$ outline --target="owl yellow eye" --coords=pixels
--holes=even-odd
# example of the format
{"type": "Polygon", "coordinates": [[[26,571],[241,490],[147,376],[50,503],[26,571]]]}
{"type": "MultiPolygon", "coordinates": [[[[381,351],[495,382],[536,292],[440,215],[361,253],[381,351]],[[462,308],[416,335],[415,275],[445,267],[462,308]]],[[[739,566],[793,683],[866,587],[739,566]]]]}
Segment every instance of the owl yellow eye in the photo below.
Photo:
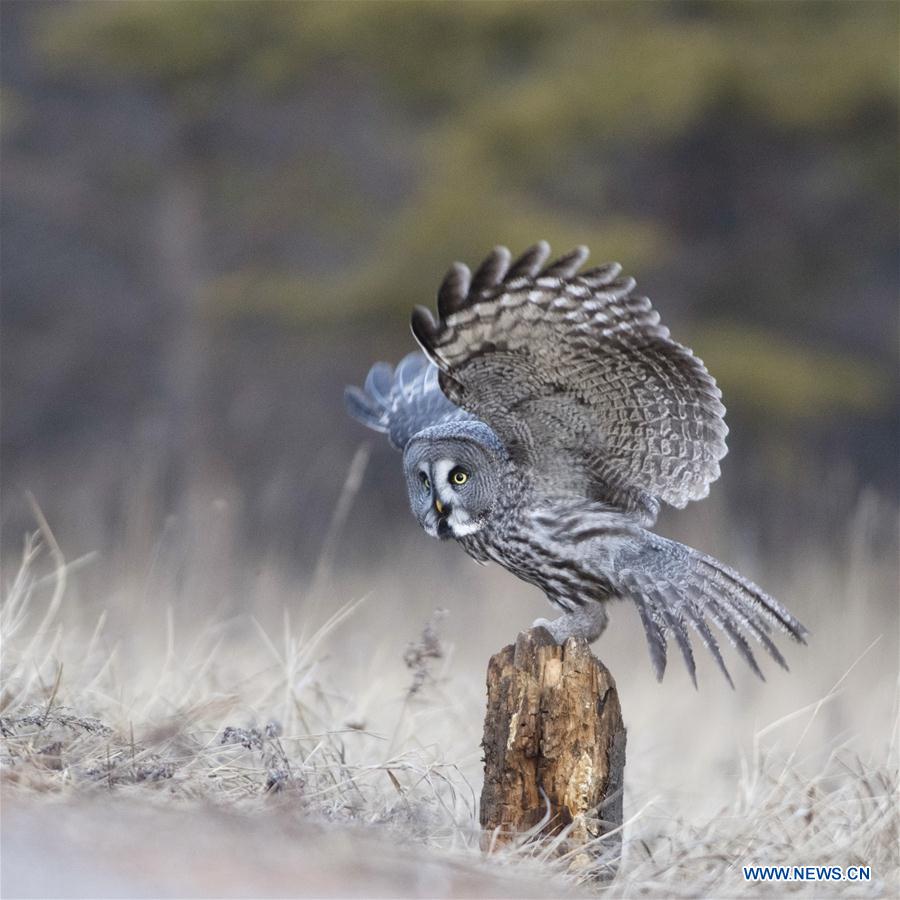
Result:
{"type": "Polygon", "coordinates": [[[423,472],[420,476],[422,486],[424,491],[430,491],[431,487],[430,479],[423,472]]]}
{"type": "Polygon", "coordinates": [[[464,485],[468,480],[469,476],[467,472],[460,468],[455,468],[450,474],[450,479],[453,485],[464,485]]]}

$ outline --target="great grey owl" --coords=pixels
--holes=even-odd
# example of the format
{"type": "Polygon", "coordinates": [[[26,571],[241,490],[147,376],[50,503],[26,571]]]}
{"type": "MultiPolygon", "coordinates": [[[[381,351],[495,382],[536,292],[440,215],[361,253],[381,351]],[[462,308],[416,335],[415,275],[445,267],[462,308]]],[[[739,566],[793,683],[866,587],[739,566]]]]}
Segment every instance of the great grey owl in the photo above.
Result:
{"type": "Polygon", "coordinates": [[[711,557],[651,532],[661,501],[679,508],[707,495],[727,448],[722,395],[701,361],[671,337],[647,298],[634,293],[635,284],[615,263],[579,271],[589,252],[581,246],[548,265],[549,246],[541,241],[513,262],[507,248],[497,247],[472,276],[465,265],[454,263],[438,291],[438,321],[422,306],[412,312],[412,331],[424,353],[412,352],[394,369],[380,362],[369,371],[364,390],[349,386],[345,396],[350,413],[370,428],[387,433],[392,445],[402,452],[411,509],[429,536],[455,539],[478,562],[495,561],[525,581],[538,586],[564,614],[553,621],[538,620],[560,643],[573,634],[594,641],[607,626],[606,601],[631,598],[639,611],[657,678],[664,676],[668,635],[676,641],[695,685],[697,675],[687,628],[697,633],[730,683],[731,679],[707,618],[725,633],[756,674],[763,678],[746,636],[754,638],[786,669],[785,661],[770,637],[773,626],[805,644],[806,629],[781,605],[744,577],[711,557]]]}

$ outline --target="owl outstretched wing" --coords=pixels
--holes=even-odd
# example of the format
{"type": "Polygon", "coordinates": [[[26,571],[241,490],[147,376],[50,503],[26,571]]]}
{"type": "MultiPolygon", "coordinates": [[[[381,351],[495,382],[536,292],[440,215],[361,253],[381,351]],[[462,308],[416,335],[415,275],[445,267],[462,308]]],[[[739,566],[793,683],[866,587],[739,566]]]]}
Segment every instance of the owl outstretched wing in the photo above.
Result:
{"type": "Polygon", "coordinates": [[[386,433],[392,446],[400,450],[404,448],[409,439],[424,428],[457,419],[470,419],[469,415],[448,399],[439,386],[437,368],[419,351],[408,354],[395,368],[384,362],[376,363],[369,372],[363,389],[352,386],[345,388],[345,403],[350,414],[371,429],[386,433]]]}
{"type": "Polygon", "coordinates": [[[719,460],[726,454],[724,408],[715,380],[689,349],[672,340],[647,298],[634,294],[635,280],[621,276],[617,263],[579,271],[589,252],[582,246],[546,266],[550,247],[541,241],[513,263],[507,248],[497,247],[472,276],[459,262],[451,268],[438,293],[438,321],[424,307],[417,307],[411,320],[414,336],[440,371],[439,384],[449,399],[492,427],[515,460],[532,472],[546,490],[563,490],[654,519],[659,499],[677,507],[707,495],[710,483],[720,476],[719,460]]]}
{"type": "Polygon", "coordinates": [[[623,544],[615,559],[615,583],[635,602],[641,617],[657,678],[661,680],[666,665],[667,637],[673,635],[696,686],[696,673],[688,632],[693,629],[712,655],[727,680],[734,686],[716,640],[706,621],[707,617],[721,630],[758,677],[765,681],[747,638],[755,639],[783,669],[788,666],[770,636],[773,628],[788,634],[798,643],[805,643],[809,632],[786,608],[756,585],[716,559],[677,542],[644,531],[639,540],[623,544]]]}

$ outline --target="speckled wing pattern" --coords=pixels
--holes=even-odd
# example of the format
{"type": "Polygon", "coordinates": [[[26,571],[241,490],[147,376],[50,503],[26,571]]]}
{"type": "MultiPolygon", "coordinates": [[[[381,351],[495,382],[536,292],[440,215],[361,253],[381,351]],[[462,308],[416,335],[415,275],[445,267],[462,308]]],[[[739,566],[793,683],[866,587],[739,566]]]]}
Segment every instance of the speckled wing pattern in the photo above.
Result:
{"type": "Polygon", "coordinates": [[[543,591],[566,614],[548,627],[559,641],[574,633],[596,637],[601,618],[582,610],[613,597],[630,597],[638,609],[658,678],[665,672],[668,637],[675,639],[695,684],[696,670],[689,634],[693,630],[731,681],[710,622],[720,629],[758,676],[763,677],[747,638],[754,639],[783,667],[785,662],[770,636],[775,628],[804,643],[808,631],[787,609],[746,578],[708,555],[645,530],[663,501],[679,508],[706,495],[726,452],[724,410],[716,383],[690,350],[672,340],[650,303],[614,263],[580,271],[588,252],[579,247],[548,265],[549,247],[542,241],[513,262],[506,248],[496,248],[474,274],[458,262],[451,269],[438,292],[438,320],[421,306],[413,313],[412,330],[425,353],[410,354],[394,369],[382,362],[371,368],[363,390],[348,387],[345,398],[351,414],[370,427],[387,433],[393,445],[402,450],[413,436],[430,426],[476,419],[489,425],[509,455],[503,466],[515,473],[514,485],[498,495],[494,516],[482,530],[459,540],[475,560],[493,559],[543,591]]]}
{"type": "Polygon", "coordinates": [[[439,290],[437,322],[426,308],[416,307],[412,321],[413,332],[423,349],[440,370],[440,386],[451,401],[491,426],[523,469],[530,470],[545,490],[559,489],[653,519],[660,499],[678,508],[707,495],[710,483],[719,477],[727,431],[720,391],[700,359],[672,338],[648,299],[635,293],[635,284],[615,263],[579,271],[589,252],[582,246],[546,266],[550,247],[541,241],[512,263],[507,248],[497,247],[472,276],[459,262],[452,267],[439,290]]]}
{"type": "Polygon", "coordinates": [[[395,368],[384,362],[377,363],[370,369],[363,389],[352,386],[345,388],[345,403],[351,415],[370,428],[387,434],[390,442],[396,449],[403,450],[409,439],[424,428],[453,420],[472,418],[448,399],[439,386],[438,369],[419,351],[408,354],[395,368]]]}
{"type": "Polygon", "coordinates": [[[788,666],[770,636],[773,627],[804,643],[807,630],[790,612],[756,585],[716,559],[677,542],[645,532],[642,541],[622,548],[615,558],[617,583],[636,604],[645,632],[653,666],[660,681],[665,670],[667,634],[674,636],[690,675],[696,685],[696,670],[688,634],[689,628],[697,634],[728,682],[734,686],[717,641],[707,623],[706,616],[720,629],[757,676],[765,681],[745,634],[759,643],[783,669],[788,666]]]}

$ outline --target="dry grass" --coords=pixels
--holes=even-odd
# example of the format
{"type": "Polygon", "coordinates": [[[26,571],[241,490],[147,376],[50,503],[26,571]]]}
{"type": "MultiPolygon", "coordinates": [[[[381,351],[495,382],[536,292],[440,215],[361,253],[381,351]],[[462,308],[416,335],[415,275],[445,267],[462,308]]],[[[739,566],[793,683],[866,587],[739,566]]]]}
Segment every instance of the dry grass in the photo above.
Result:
{"type": "MultiPolygon", "coordinates": [[[[742,679],[732,694],[706,674],[698,696],[674,673],[659,687],[632,660],[637,631],[616,621],[620,642],[602,641],[597,650],[618,675],[630,740],[622,866],[611,884],[591,880],[598,872],[570,873],[557,845],[528,840],[484,858],[477,826],[482,675],[488,649],[512,638],[507,607],[476,620],[478,634],[463,642],[445,619],[406,599],[388,572],[364,594],[351,580],[316,572],[315,596],[298,606],[278,572],[262,572],[237,606],[222,599],[206,552],[203,571],[171,571],[157,555],[152,565],[90,563],[105,573],[106,597],[85,596],[79,582],[84,560],[66,564],[46,523],[25,544],[20,566],[6,585],[3,606],[2,762],[5,814],[3,895],[144,896],[552,896],[606,893],[611,896],[769,896],[794,891],[811,896],[896,896],[900,890],[898,852],[896,614],[886,593],[895,574],[893,557],[863,538],[880,509],[867,513],[825,575],[815,555],[803,550],[808,568],[785,575],[783,589],[815,633],[809,650],[792,655],[796,671],[763,687],[742,679]],[[874,880],[867,884],[759,885],[742,880],[744,865],[871,865],[874,880]],[[852,588],[824,607],[822,583],[835,585],[855,567],[852,588]],[[404,622],[383,618],[387,594],[404,610],[404,622]],[[58,861],[56,882],[39,862],[49,851],[58,861]],[[333,595],[361,597],[335,609],[333,595]]],[[[472,577],[463,573],[439,605],[467,610],[472,577]]],[[[496,594],[505,588],[491,575],[485,589],[496,594]]]]}

